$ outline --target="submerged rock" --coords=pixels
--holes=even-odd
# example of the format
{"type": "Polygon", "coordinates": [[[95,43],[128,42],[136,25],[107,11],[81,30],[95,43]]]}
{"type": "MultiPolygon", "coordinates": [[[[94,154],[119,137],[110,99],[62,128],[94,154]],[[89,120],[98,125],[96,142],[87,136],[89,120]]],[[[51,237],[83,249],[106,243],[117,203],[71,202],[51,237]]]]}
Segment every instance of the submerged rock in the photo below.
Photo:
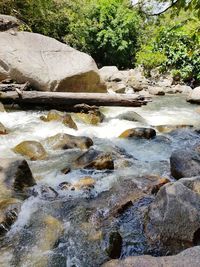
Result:
{"type": "Polygon", "coordinates": [[[26,160],[6,159],[1,158],[0,161],[0,179],[1,197],[8,197],[14,194],[19,194],[25,196],[28,194],[27,189],[35,185],[36,183],[35,179],[33,178],[32,173],[26,160]]]}
{"type": "Polygon", "coordinates": [[[70,128],[72,128],[76,130],[78,129],[76,124],[73,120],[71,116],[71,115],[61,112],[60,112],[56,110],[52,110],[48,112],[47,117],[43,116],[40,117],[40,119],[46,122],[53,121],[60,121],[66,126],[70,128]]]}
{"type": "Polygon", "coordinates": [[[175,130],[180,129],[187,128],[191,128],[194,126],[192,125],[159,125],[154,127],[160,132],[163,133],[169,133],[175,130]]]}
{"type": "Polygon", "coordinates": [[[134,121],[136,122],[147,123],[146,121],[142,116],[137,113],[133,111],[130,111],[123,113],[117,116],[116,118],[122,120],[134,121]]]}
{"type": "Polygon", "coordinates": [[[109,257],[113,259],[116,259],[120,257],[122,249],[122,245],[123,241],[121,236],[119,232],[111,232],[109,236],[108,248],[107,246],[106,251],[109,257]]]}
{"type": "Polygon", "coordinates": [[[139,127],[135,128],[129,129],[123,132],[119,137],[120,138],[133,138],[135,137],[140,138],[151,139],[155,137],[156,136],[156,132],[155,130],[151,128],[146,128],[139,127]]]}
{"type": "Polygon", "coordinates": [[[110,153],[104,153],[104,152],[92,149],[89,150],[76,159],[75,164],[77,167],[82,168],[80,167],[87,169],[96,169],[98,170],[109,169],[113,170],[114,168],[114,162],[110,153]]]}
{"type": "Polygon", "coordinates": [[[4,236],[10,229],[12,225],[17,219],[18,215],[20,211],[21,205],[21,201],[17,199],[13,198],[8,198],[6,199],[0,199],[0,237],[4,236]]]}
{"type": "Polygon", "coordinates": [[[98,69],[93,59],[88,55],[78,51],[65,44],[58,41],[52,38],[44,36],[40,34],[29,32],[19,32],[12,34],[3,31],[0,35],[0,77],[2,80],[9,77],[19,83],[30,82],[31,86],[37,90],[44,91],[76,92],[106,92],[106,85],[101,81],[98,69]]]}
{"type": "Polygon", "coordinates": [[[200,175],[200,151],[191,149],[189,150],[185,150],[181,149],[173,152],[170,158],[171,173],[174,178],[179,179],[185,177],[190,177],[200,175]]]}
{"type": "Polygon", "coordinates": [[[0,135],[4,135],[8,133],[8,132],[5,126],[0,122],[0,135]]]}
{"type": "Polygon", "coordinates": [[[59,133],[53,136],[46,138],[44,141],[45,144],[53,148],[54,149],[67,149],[78,148],[83,150],[88,148],[93,145],[93,141],[89,137],[81,136],[74,136],[72,135],[59,133]]]}
{"type": "Polygon", "coordinates": [[[161,248],[170,253],[177,253],[186,248],[196,245],[200,244],[200,177],[195,177],[191,179],[182,179],[174,183],[169,183],[161,188],[158,193],[154,202],[150,206],[148,214],[149,222],[146,227],[146,231],[147,235],[150,239],[150,242],[159,242],[161,248]]]}
{"type": "Polygon", "coordinates": [[[153,257],[148,255],[138,256],[127,257],[126,259],[120,260],[112,260],[102,265],[102,267],[188,267],[190,266],[195,267],[199,267],[200,255],[200,246],[195,246],[197,247],[190,248],[185,250],[178,254],[173,256],[157,257],[153,257]]]}
{"type": "Polygon", "coordinates": [[[43,160],[47,158],[47,153],[44,148],[39,142],[35,141],[26,141],[22,142],[15,147],[13,149],[14,152],[22,155],[27,157],[31,160],[43,160]]]}

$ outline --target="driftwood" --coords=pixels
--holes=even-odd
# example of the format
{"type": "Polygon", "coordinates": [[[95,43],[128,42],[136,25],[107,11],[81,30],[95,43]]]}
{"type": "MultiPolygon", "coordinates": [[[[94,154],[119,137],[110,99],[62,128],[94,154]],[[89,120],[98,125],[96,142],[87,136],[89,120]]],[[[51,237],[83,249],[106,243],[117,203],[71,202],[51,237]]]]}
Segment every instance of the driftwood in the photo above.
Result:
{"type": "Polygon", "coordinates": [[[150,99],[147,99],[141,96],[135,95],[132,96],[128,95],[117,94],[111,95],[104,93],[74,93],[52,92],[25,91],[15,90],[17,91],[0,92],[0,101],[4,104],[17,104],[23,107],[23,106],[30,109],[38,107],[41,107],[45,109],[50,109],[54,108],[60,110],[65,110],[67,111],[74,110],[74,106],[81,104],[101,106],[116,106],[139,107],[144,105],[150,101],[150,99]]]}
{"type": "Polygon", "coordinates": [[[27,82],[24,84],[20,84],[12,83],[11,84],[9,80],[6,80],[0,84],[0,92],[18,91],[18,90],[22,91],[29,90],[30,88],[30,84],[31,83],[27,82]]]}

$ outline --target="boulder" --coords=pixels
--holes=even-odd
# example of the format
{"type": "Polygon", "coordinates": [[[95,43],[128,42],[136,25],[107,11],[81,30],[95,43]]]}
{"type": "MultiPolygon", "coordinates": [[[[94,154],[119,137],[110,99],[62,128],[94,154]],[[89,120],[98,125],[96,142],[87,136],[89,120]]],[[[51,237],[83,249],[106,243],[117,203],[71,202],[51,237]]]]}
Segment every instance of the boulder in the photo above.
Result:
{"type": "Polygon", "coordinates": [[[18,32],[13,35],[7,32],[2,32],[0,35],[0,80],[10,78],[19,83],[24,83],[28,81],[33,88],[41,91],[82,92],[105,92],[106,88],[105,84],[101,82],[98,69],[93,59],[88,55],[78,51],[65,44],[62,43],[52,38],[38,34],[29,32],[18,32]]]}
{"type": "Polygon", "coordinates": [[[22,23],[16,18],[12,16],[0,14],[0,32],[11,30],[17,30],[18,28],[22,23]]]}
{"type": "Polygon", "coordinates": [[[146,227],[145,227],[147,235],[151,241],[149,242],[156,242],[160,243],[160,247],[163,247],[165,251],[167,251],[170,253],[177,253],[186,248],[196,245],[200,244],[200,176],[189,179],[182,179],[178,181],[173,183],[169,183],[163,186],[158,192],[154,202],[150,205],[148,215],[148,223],[146,227]]]}
{"type": "Polygon", "coordinates": [[[151,139],[155,137],[156,136],[156,132],[155,130],[151,128],[147,128],[137,127],[138,128],[134,128],[126,130],[121,134],[120,134],[119,138],[140,138],[151,139]]]}
{"type": "Polygon", "coordinates": [[[137,113],[133,111],[128,111],[126,112],[121,114],[116,117],[117,119],[124,120],[139,122],[146,124],[147,123],[145,119],[140,115],[137,113]]]}
{"type": "Polygon", "coordinates": [[[54,149],[73,149],[71,148],[87,149],[91,146],[93,145],[93,141],[89,137],[81,136],[75,136],[67,134],[61,133],[60,133],[53,136],[46,138],[44,141],[45,144],[53,148],[54,149]]]}
{"type": "Polygon", "coordinates": [[[41,116],[40,119],[46,122],[53,121],[60,121],[66,126],[70,128],[72,128],[76,130],[78,129],[76,124],[73,120],[71,116],[71,115],[55,110],[50,110],[47,115],[45,118],[45,116],[41,116]]]}
{"type": "Polygon", "coordinates": [[[75,119],[77,119],[77,120],[87,124],[96,125],[102,122],[104,118],[104,116],[101,112],[95,113],[97,112],[92,112],[88,113],[78,113],[74,114],[75,119]]]}
{"type": "MultiPolygon", "coordinates": [[[[119,76],[119,78],[121,78],[120,73],[117,67],[115,66],[105,66],[100,69],[99,70],[100,75],[103,80],[106,81],[113,81],[112,77],[114,76],[116,78],[118,74],[119,76]]],[[[117,79],[117,80],[114,81],[121,81],[121,79],[117,79]]]]}
{"type": "Polygon", "coordinates": [[[4,135],[8,133],[8,132],[5,126],[0,122],[0,135],[4,135]]]}
{"type": "Polygon", "coordinates": [[[187,98],[187,101],[193,103],[199,104],[200,102],[200,86],[195,88],[194,88],[187,98]]]}
{"type": "Polygon", "coordinates": [[[148,86],[148,92],[152,95],[165,95],[165,88],[164,87],[154,86],[148,86]]]}
{"type": "Polygon", "coordinates": [[[43,146],[39,142],[35,141],[23,141],[13,148],[13,150],[14,152],[22,155],[23,156],[25,156],[31,160],[43,160],[47,158],[47,154],[43,146]]]}
{"type": "Polygon", "coordinates": [[[108,92],[119,93],[125,93],[127,86],[124,82],[108,82],[106,83],[108,90],[108,92]]]}
{"type": "Polygon", "coordinates": [[[188,267],[190,266],[195,267],[199,267],[200,255],[200,246],[198,246],[191,248],[187,249],[182,252],[178,254],[173,256],[155,257],[149,256],[151,255],[135,256],[129,257],[122,260],[112,260],[102,265],[102,267],[188,267]]]}
{"type": "Polygon", "coordinates": [[[177,84],[177,85],[174,86],[174,88],[175,92],[185,94],[187,95],[192,93],[193,90],[192,89],[190,86],[177,84]]]}
{"type": "Polygon", "coordinates": [[[171,173],[174,178],[179,179],[185,177],[190,177],[200,175],[200,151],[196,150],[184,150],[180,149],[173,152],[170,158],[170,163],[171,173]]]}
{"type": "Polygon", "coordinates": [[[104,169],[109,169],[113,170],[114,168],[114,162],[110,153],[104,153],[104,152],[92,149],[89,149],[88,151],[84,153],[75,160],[75,165],[80,168],[91,169],[103,170],[104,169]]]}
{"type": "Polygon", "coordinates": [[[18,159],[20,160],[12,159],[6,159],[0,158],[0,181],[1,197],[8,197],[14,194],[26,195],[28,194],[27,189],[35,185],[36,183],[35,179],[33,178],[32,173],[26,160],[24,160],[18,159]]]}

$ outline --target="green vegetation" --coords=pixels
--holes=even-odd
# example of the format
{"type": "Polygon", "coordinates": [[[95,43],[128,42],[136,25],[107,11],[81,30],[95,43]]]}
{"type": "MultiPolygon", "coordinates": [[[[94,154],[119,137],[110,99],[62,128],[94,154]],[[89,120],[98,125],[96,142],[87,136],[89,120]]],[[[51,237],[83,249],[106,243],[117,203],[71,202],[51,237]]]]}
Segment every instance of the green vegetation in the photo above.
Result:
{"type": "Polygon", "coordinates": [[[148,75],[151,69],[158,68],[161,72],[170,71],[174,76],[187,81],[193,80],[200,81],[200,24],[198,16],[200,15],[200,4],[199,0],[180,0],[174,1],[172,7],[166,12],[160,16],[148,16],[141,12],[141,8],[131,6],[131,1],[126,0],[38,0],[0,0],[0,13],[13,15],[24,21],[24,25],[21,30],[28,30],[50,36],[68,44],[84,52],[91,54],[99,66],[106,65],[115,65],[122,69],[134,67],[136,65],[143,65],[148,75]]]}

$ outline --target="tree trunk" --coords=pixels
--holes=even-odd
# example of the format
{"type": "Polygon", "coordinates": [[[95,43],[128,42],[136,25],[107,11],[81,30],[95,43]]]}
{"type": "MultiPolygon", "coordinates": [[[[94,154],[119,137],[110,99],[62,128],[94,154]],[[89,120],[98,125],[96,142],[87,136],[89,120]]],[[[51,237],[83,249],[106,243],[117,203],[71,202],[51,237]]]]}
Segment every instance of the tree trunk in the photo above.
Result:
{"type": "Polygon", "coordinates": [[[20,106],[24,106],[30,109],[37,107],[41,107],[45,109],[50,109],[54,108],[60,110],[68,110],[73,109],[74,106],[78,104],[86,104],[92,106],[92,105],[101,106],[118,106],[135,107],[139,107],[149,102],[150,100],[141,96],[135,95],[131,96],[129,95],[125,95],[117,94],[111,95],[104,93],[72,93],[50,92],[28,91],[19,92],[17,89],[16,91],[0,92],[0,101],[4,104],[19,104],[20,106]]]}

